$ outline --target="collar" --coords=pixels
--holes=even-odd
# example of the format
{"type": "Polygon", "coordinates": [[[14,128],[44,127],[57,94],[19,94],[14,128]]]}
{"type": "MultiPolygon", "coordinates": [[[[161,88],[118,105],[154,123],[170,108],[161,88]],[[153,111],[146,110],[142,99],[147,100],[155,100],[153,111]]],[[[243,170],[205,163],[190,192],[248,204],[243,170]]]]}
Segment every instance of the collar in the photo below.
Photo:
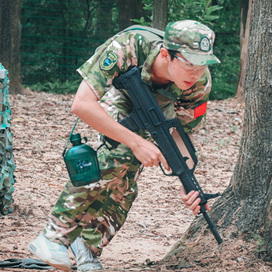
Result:
{"type": "Polygon", "coordinates": [[[142,80],[149,85],[152,86],[151,75],[151,68],[153,63],[155,59],[159,53],[162,46],[162,42],[158,44],[150,51],[150,52],[142,67],[141,76],[142,80]]]}

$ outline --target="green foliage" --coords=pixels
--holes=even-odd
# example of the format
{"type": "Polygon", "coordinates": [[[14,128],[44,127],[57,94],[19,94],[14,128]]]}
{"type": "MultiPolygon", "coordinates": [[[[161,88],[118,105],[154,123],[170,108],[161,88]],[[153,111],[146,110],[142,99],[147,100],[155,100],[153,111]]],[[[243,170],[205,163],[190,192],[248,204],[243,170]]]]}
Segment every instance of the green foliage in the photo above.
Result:
{"type": "Polygon", "coordinates": [[[203,23],[209,26],[213,26],[214,24],[213,20],[217,20],[219,19],[219,15],[215,15],[215,11],[216,12],[224,7],[217,5],[212,5],[212,1],[210,0],[197,0],[199,1],[185,0],[182,1],[178,0],[170,0],[169,5],[169,21],[174,21],[188,19],[195,20],[203,23]]]}
{"type": "MultiPolygon", "coordinates": [[[[77,89],[76,85],[80,77],[75,71],[81,65],[93,54],[96,47],[118,31],[118,9],[115,1],[107,8],[107,1],[94,0],[90,1],[22,0],[22,42],[21,46],[22,76],[24,85],[29,86],[33,89],[61,93],[69,93],[77,89]],[[103,27],[103,22],[99,16],[99,10],[106,10],[104,18],[110,17],[112,21],[111,33],[108,33],[108,27],[103,27]]],[[[213,81],[211,99],[225,99],[235,95],[239,75],[240,61],[239,29],[240,9],[236,8],[237,0],[169,0],[169,6],[168,15],[169,21],[192,19],[199,21],[211,27],[216,35],[214,50],[215,55],[221,60],[221,65],[210,65],[213,81]]],[[[148,15],[138,20],[132,19],[134,23],[145,25],[151,25],[153,0],[141,0],[148,15]]]]}
{"type": "Polygon", "coordinates": [[[266,252],[266,243],[263,237],[259,234],[255,232],[251,231],[248,232],[248,233],[250,237],[254,241],[256,246],[255,251],[258,257],[259,258],[265,254],[266,252]]]}
{"type": "Polygon", "coordinates": [[[139,19],[131,19],[131,21],[137,24],[139,24],[145,26],[150,26],[152,22],[152,14],[153,4],[153,0],[142,0],[143,5],[144,5],[143,9],[146,10],[148,15],[146,17],[142,17],[139,19]]]}
{"type": "Polygon", "coordinates": [[[139,18],[141,19],[131,19],[131,21],[137,24],[144,26],[150,26],[151,24],[151,22],[150,21],[146,22],[146,19],[143,17],[139,18]]]}
{"type": "MultiPolygon", "coordinates": [[[[187,19],[190,19],[198,21],[210,26],[213,26],[213,21],[219,19],[220,16],[213,14],[224,7],[217,5],[211,5],[212,0],[200,0],[196,1],[188,0],[169,0],[169,22],[187,19]]],[[[146,10],[151,14],[147,16],[147,22],[146,18],[142,17],[139,19],[132,19],[133,22],[143,25],[151,25],[152,17],[152,6],[153,0],[143,0],[144,8],[146,10]]]]}
{"type": "Polygon", "coordinates": [[[218,12],[220,17],[217,24],[213,28],[216,35],[216,39],[214,49],[214,54],[221,60],[221,64],[211,66],[210,68],[212,75],[213,83],[211,95],[211,99],[214,100],[224,99],[235,96],[236,91],[239,77],[240,63],[240,46],[239,35],[240,13],[240,9],[231,9],[237,2],[233,0],[218,0],[219,4],[223,5],[223,9],[218,12]]]}
{"type": "Polygon", "coordinates": [[[231,57],[223,56],[220,58],[220,56],[218,57],[221,59],[221,64],[212,66],[210,68],[212,76],[212,91],[210,95],[210,99],[213,100],[221,100],[226,99],[235,95],[237,84],[239,73],[239,60],[238,55],[235,59],[235,57],[231,57]]]}
{"type": "MultiPolygon", "coordinates": [[[[54,88],[46,82],[55,82],[61,86],[60,82],[64,83],[68,81],[72,82],[81,78],[75,70],[81,65],[94,53],[95,48],[107,39],[110,34],[102,32],[98,29],[98,7],[101,11],[106,8],[102,2],[98,0],[90,1],[61,1],[51,0],[47,1],[35,0],[22,0],[22,34],[21,47],[22,79],[25,86],[34,86],[40,89],[51,89],[65,90],[65,88],[54,88]]],[[[117,31],[117,15],[116,8],[114,5],[112,16],[115,21],[113,29],[117,31]]]]}
{"type": "Polygon", "coordinates": [[[81,79],[73,81],[65,80],[67,81],[62,82],[58,79],[53,82],[39,83],[31,85],[30,88],[31,89],[35,91],[39,91],[51,93],[62,94],[72,94],[76,92],[79,86],[81,79]]]}

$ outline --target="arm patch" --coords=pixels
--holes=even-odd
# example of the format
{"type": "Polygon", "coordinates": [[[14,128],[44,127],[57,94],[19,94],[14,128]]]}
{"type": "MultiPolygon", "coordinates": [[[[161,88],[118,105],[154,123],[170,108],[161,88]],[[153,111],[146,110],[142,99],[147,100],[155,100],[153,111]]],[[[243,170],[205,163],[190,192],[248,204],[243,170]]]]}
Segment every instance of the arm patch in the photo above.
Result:
{"type": "Polygon", "coordinates": [[[99,64],[101,69],[105,71],[107,71],[113,68],[113,67],[117,62],[118,58],[116,54],[112,51],[108,51],[102,56],[101,56],[99,64]]]}
{"type": "Polygon", "coordinates": [[[194,109],[194,118],[200,117],[201,116],[205,114],[207,109],[207,102],[204,103],[200,105],[194,109]]]}

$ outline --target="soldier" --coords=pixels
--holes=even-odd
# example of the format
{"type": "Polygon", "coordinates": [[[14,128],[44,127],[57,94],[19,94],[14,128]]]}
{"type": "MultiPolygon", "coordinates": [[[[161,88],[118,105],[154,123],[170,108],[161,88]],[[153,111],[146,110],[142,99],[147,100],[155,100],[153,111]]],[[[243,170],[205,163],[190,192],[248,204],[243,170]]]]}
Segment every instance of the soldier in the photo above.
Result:
{"type": "MultiPolygon", "coordinates": [[[[72,107],[72,112],[97,131],[121,143],[115,150],[109,150],[105,145],[98,151],[98,159],[101,171],[101,180],[86,186],[74,187],[70,180],[66,185],[61,195],[52,210],[47,224],[38,237],[30,243],[29,247],[32,253],[47,263],[62,270],[69,271],[71,265],[67,250],[70,246],[76,258],[78,271],[84,271],[103,270],[102,265],[97,258],[124,223],[131,206],[137,195],[137,179],[143,166],[147,167],[158,166],[160,161],[165,168],[169,170],[167,162],[160,151],[152,142],[146,131],[132,132],[117,122],[131,113],[132,105],[124,90],[116,90],[112,84],[113,79],[134,66],[140,67],[142,80],[150,85],[151,91],[167,119],[178,117],[187,133],[192,134],[204,119],[211,86],[211,78],[208,65],[221,62],[213,55],[214,32],[206,26],[198,22],[190,20],[185,20],[167,24],[165,33],[152,28],[137,26],[133,26],[115,35],[98,48],[93,56],[77,70],[83,79],[76,94],[72,107]]],[[[196,214],[200,211],[198,193],[191,191],[188,195],[182,188],[181,197],[185,205],[196,214]]]]}

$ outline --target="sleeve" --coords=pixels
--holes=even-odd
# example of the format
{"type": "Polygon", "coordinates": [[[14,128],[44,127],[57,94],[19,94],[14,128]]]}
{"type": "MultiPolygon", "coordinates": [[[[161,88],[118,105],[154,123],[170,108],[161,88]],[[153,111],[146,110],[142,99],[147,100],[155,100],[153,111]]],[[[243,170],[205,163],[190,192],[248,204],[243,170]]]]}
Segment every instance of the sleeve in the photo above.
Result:
{"type": "Polygon", "coordinates": [[[174,103],[176,115],[186,132],[190,134],[196,131],[196,130],[203,122],[205,120],[207,107],[207,103],[209,99],[209,95],[211,90],[211,76],[208,67],[205,72],[192,88],[183,92],[181,97],[174,103]]]}
{"type": "Polygon", "coordinates": [[[139,51],[146,47],[146,43],[142,36],[134,33],[124,33],[126,34],[117,35],[107,41],[101,46],[96,50],[95,54],[80,67],[77,71],[92,89],[95,93],[99,100],[112,86],[112,80],[120,74],[126,72],[130,66],[138,66],[138,59],[139,51]]]}

